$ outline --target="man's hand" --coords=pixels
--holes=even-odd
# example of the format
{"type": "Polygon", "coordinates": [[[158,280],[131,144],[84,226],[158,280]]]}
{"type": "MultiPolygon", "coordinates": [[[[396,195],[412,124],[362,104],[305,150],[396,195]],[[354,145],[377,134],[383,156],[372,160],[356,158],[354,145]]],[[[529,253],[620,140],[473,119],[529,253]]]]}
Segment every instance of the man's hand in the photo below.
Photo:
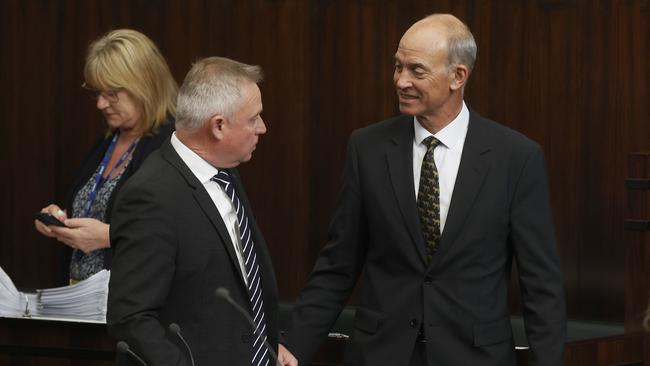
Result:
{"type": "Polygon", "coordinates": [[[298,362],[297,360],[288,349],[281,344],[279,344],[278,361],[277,365],[280,366],[298,366],[298,362]]]}

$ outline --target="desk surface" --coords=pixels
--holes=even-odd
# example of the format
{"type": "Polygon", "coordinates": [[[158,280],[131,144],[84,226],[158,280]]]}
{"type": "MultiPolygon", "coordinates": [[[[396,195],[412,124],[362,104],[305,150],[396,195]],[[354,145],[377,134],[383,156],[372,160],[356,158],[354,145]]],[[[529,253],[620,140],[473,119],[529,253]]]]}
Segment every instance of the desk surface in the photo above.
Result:
{"type": "Polygon", "coordinates": [[[8,355],[2,364],[14,364],[18,365],[17,361],[8,362],[7,360],[31,357],[79,360],[83,360],[83,364],[91,366],[112,364],[114,357],[115,343],[107,336],[105,324],[87,323],[23,318],[0,318],[0,354],[8,355]],[[94,360],[98,363],[88,363],[87,360],[94,360]]]}

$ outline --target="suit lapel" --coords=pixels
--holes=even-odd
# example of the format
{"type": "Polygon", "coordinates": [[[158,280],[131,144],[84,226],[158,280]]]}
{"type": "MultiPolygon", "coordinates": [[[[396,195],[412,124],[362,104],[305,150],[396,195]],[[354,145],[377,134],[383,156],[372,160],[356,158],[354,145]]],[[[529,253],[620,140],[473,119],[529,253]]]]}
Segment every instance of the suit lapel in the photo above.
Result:
{"type": "Polygon", "coordinates": [[[439,245],[439,255],[435,255],[430,267],[434,267],[438,263],[454,242],[470,213],[477,195],[483,183],[489,169],[489,163],[486,157],[490,150],[484,129],[485,121],[478,115],[472,111],[470,115],[468,130],[461,158],[459,169],[455,183],[445,226],[439,245]]]}
{"type": "Polygon", "coordinates": [[[423,262],[425,260],[424,243],[417,209],[413,177],[413,145],[414,133],[412,120],[412,116],[402,116],[396,124],[397,131],[392,138],[393,145],[388,148],[386,156],[392,186],[408,231],[423,262]]]}
{"type": "MultiPolygon", "coordinates": [[[[238,259],[234,250],[234,246],[219,212],[211,198],[203,186],[180,157],[171,144],[169,139],[160,148],[163,158],[176,168],[185,179],[189,187],[193,189],[193,196],[195,200],[212,224],[216,230],[227,252],[231,262],[237,272],[241,272],[238,259]]],[[[242,284],[245,288],[245,283],[242,276],[238,276],[242,284]]]]}

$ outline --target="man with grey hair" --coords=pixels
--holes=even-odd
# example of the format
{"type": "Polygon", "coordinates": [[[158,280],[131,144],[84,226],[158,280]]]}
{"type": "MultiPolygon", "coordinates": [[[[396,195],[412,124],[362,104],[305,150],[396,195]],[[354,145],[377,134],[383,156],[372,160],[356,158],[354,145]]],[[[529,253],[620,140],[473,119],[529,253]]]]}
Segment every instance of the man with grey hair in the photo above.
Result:
{"type": "Polygon", "coordinates": [[[543,154],[540,146],[519,133],[486,119],[467,107],[463,100],[463,91],[476,58],[476,44],[468,27],[452,15],[436,14],[415,23],[404,34],[395,53],[394,79],[402,115],[355,131],[350,138],[342,188],[330,228],[329,241],[322,251],[295,307],[285,341],[302,366],[307,364],[344,305],[361,275],[361,299],[355,315],[345,359],[347,366],[438,366],[463,365],[504,366],[515,365],[515,349],[511,331],[508,292],[512,261],[517,263],[527,337],[537,366],[562,366],[565,335],[565,308],[563,282],[556,247],[543,154]]]}
{"type": "MultiPolygon", "coordinates": [[[[120,192],[114,208],[110,237],[114,253],[110,283],[107,319],[109,332],[116,340],[127,342],[132,351],[150,365],[275,365],[274,354],[278,344],[277,303],[277,286],[270,257],[236,169],[238,165],[251,159],[260,135],[267,131],[262,116],[262,99],[258,84],[262,79],[262,69],[224,58],[212,57],[196,62],[186,77],[178,95],[176,131],[168,141],[146,161],[120,192]],[[214,295],[216,289],[249,312],[253,319],[254,327],[232,305],[214,295]]],[[[139,365],[134,354],[118,355],[118,364],[139,365]]],[[[281,364],[292,357],[281,347],[281,364]]]]}

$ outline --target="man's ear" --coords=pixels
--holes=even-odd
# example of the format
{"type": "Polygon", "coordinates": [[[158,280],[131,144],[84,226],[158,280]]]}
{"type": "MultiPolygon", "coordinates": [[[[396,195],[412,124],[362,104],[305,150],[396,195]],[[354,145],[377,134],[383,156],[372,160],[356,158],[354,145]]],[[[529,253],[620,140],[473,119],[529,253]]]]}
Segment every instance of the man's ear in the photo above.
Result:
{"type": "Polygon", "coordinates": [[[461,64],[453,66],[452,75],[453,80],[452,81],[450,87],[452,91],[455,91],[463,88],[467,81],[469,76],[469,71],[466,65],[461,64]]]}
{"type": "Polygon", "coordinates": [[[223,115],[217,114],[218,115],[213,115],[210,119],[208,123],[210,127],[210,131],[213,136],[218,140],[222,140],[224,137],[224,128],[227,121],[223,115]]]}

